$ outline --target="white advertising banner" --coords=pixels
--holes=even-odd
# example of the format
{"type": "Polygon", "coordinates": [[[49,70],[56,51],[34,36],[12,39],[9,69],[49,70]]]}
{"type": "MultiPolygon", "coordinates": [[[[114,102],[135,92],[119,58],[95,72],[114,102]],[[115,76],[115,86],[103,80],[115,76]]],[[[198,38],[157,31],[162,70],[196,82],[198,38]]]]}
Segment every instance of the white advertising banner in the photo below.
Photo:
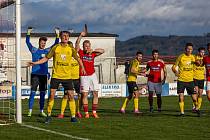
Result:
{"type": "Polygon", "coordinates": [[[126,84],[101,84],[101,97],[122,97],[126,96],[126,84]]]}
{"type": "Polygon", "coordinates": [[[12,97],[12,86],[0,86],[0,98],[5,98],[12,97]]]}
{"type": "Polygon", "coordinates": [[[169,83],[169,96],[173,95],[177,95],[177,83],[169,83]]]}

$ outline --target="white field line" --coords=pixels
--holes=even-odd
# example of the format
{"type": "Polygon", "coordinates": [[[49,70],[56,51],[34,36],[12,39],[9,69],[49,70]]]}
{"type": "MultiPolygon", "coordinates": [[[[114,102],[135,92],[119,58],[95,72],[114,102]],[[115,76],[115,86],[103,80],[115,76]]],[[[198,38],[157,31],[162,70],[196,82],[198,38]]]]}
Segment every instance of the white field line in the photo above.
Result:
{"type": "Polygon", "coordinates": [[[84,138],[80,137],[67,134],[63,133],[50,130],[49,130],[42,128],[29,125],[23,124],[20,125],[22,126],[33,129],[41,131],[43,131],[54,134],[59,135],[70,138],[78,140],[91,140],[87,138],[84,138]]]}

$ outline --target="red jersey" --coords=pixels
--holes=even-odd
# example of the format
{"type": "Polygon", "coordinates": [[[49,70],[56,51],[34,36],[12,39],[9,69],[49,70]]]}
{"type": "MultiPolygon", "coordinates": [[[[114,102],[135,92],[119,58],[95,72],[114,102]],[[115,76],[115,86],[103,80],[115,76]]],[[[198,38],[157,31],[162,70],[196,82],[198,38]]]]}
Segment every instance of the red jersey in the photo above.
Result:
{"type": "Polygon", "coordinates": [[[210,81],[210,56],[206,56],[203,58],[203,62],[205,66],[206,70],[206,77],[207,81],[210,81]]]}
{"type": "MultiPolygon", "coordinates": [[[[94,58],[96,57],[96,53],[92,52],[94,53],[88,54],[84,53],[84,51],[80,49],[78,53],[79,53],[80,59],[82,60],[85,70],[87,74],[86,76],[92,75],[95,71],[94,66],[94,58]]],[[[85,76],[81,71],[81,67],[80,70],[80,76],[85,76]]]]}
{"type": "Polygon", "coordinates": [[[148,62],[146,67],[148,71],[149,69],[150,71],[148,77],[148,81],[155,83],[160,83],[161,81],[161,71],[165,66],[166,65],[162,62],[158,60],[159,61],[150,61],[148,62]]]}

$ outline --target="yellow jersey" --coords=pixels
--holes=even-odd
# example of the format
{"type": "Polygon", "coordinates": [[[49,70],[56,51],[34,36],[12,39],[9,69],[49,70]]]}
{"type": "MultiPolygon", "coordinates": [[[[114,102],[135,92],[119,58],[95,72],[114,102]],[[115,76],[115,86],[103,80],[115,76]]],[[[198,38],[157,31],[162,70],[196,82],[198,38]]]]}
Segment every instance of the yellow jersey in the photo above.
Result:
{"type": "Polygon", "coordinates": [[[74,49],[72,45],[66,44],[65,46],[60,44],[58,44],[52,47],[48,54],[45,56],[49,59],[53,57],[53,63],[52,78],[61,79],[71,79],[71,75],[72,69],[71,70],[72,57],[74,58],[78,58],[76,50],[74,49]]]}
{"type": "Polygon", "coordinates": [[[131,72],[132,67],[133,68],[137,71],[141,71],[141,68],[139,67],[140,63],[137,59],[135,59],[131,61],[129,69],[128,77],[127,81],[130,82],[136,82],[137,78],[137,74],[131,72]]]}
{"type": "Polygon", "coordinates": [[[79,68],[80,68],[78,63],[77,60],[75,60],[72,56],[71,71],[72,69],[71,74],[71,79],[79,79],[79,68]]]}
{"type": "MultiPolygon", "coordinates": [[[[194,65],[194,79],[200,80],[204,80],[205,78],[205,66],[203,65],[204,66],[200,66],[194,65]]],[[[201,57],[197,55],[195,57],[195,61],[199,60],[202,61],[203,61],[203,57],[201,57]]]]}
{"type": "Polygon", "coordinates": [[[190,55],[188,56],[184,53],[182,54],[177,58],[175,64],[173,65],[178,66],[179,70],[179,75],[178,80],[184,82],[189,82],[193,81],[194,75],[193,69],[194,65],[195,59],[194,55],[190,55]]]}

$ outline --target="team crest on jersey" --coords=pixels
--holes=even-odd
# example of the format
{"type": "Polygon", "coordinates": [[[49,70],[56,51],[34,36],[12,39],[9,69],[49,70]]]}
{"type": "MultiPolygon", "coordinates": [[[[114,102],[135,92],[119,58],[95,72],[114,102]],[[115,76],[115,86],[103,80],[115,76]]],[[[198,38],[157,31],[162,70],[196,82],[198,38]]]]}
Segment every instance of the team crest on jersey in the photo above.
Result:
{"type": "Polygon", "coordinates": [[[61,54],[61,59],[65,61],[66,59],[66,55],[65,54],[61,54]]]}
{"type": "Polygon", "coordinates": [[[187,61],[186,64],[186,65],[190,65],[191,63],[191,61],[187,61]]]}
{"type": "Polygon", "coordinates": [[[41,54],[41,57],[45,57],[45,54],[41,54]]]}

